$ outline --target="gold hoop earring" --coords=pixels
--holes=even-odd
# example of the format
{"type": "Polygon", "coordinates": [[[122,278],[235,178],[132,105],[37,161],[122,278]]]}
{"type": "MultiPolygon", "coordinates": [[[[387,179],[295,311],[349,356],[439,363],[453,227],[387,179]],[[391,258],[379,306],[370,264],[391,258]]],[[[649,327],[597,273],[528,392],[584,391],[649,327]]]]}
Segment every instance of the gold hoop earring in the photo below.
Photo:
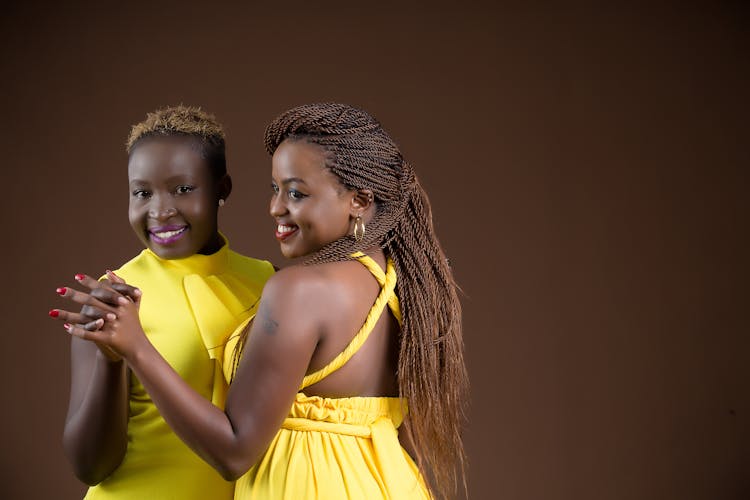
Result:
{"type": "Polygon", "coordinates": [[[361,242],[364,238],[366,231],[365,224],[360,215],[355,218],[354,225],[354,237],[356,242],[361,242]]]}
{"type": "Polygon", "coordinates": [[[220,198],[218,202],[218,206],[221,207],[223,207],[225,204],[225,200],[222,198],[220,198]]]}

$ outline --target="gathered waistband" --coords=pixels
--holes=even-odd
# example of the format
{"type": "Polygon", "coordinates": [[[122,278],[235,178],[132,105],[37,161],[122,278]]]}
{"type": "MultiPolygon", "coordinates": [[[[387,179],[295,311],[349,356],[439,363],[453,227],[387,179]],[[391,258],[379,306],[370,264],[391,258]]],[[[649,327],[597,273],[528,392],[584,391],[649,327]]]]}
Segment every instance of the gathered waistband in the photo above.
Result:
{"type": "Polygon", "coordinates": [[[384,423],[390,423],[391,428],[393,425],[389,417],[381,417],[375,420],[372,424],[366,425],[339,423],[320,421],[303,418],[287,417],[281,427],[288,430],[303,431],[312,431],[332,433],[357,437],[370,438],[372,435],[373,426],[384,423]]]}

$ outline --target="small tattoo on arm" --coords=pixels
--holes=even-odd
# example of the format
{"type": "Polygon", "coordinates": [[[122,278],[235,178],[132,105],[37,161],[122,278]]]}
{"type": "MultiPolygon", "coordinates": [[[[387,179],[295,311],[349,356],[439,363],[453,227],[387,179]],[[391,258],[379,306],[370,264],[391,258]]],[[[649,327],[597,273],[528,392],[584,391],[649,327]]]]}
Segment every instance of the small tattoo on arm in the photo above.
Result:
{"type": "Polygon", "coordinates": [[[274,335],[278,328],[278,322],[273,319],[269,311],[265,310],[260,311],[261,319],[261,326],[264,332],[269,335],[274,335]]]}

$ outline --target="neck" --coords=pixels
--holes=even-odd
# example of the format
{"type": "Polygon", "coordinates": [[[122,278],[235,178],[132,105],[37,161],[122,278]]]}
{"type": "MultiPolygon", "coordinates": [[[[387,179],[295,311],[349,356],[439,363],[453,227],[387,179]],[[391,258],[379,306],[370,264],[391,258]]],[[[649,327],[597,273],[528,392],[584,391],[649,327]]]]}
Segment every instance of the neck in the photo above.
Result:
{"type": "Polygon", "coordinates": [[[204,255],[210,255],[218,251],[224,244],[224,240],[218,232],[216,232],[206,245],[197,253],[204,255]]]}

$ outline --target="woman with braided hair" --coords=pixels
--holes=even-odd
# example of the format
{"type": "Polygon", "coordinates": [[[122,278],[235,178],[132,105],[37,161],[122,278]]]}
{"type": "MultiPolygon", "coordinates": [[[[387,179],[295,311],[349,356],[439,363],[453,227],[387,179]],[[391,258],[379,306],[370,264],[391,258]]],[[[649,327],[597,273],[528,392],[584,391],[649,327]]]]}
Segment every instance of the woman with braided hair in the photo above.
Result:
{"type": "Polygon", "coordinates": [[[272,195],[270,209],[283,256],[303,261],[274,274],[265,285],[255,320],[237,330],[235,347],[227,346],[226,376],[232,380],[224,412],[199,397],[170,370],[140,331],[135,304],[123,296],[113,308],[114,319],[99,320],[101,329],[94,332],[71,326],[71,334],[106,345],[124,357],[176,434],[228,479],[237,479],[235,499],[268,498],[421,498],[453,496],[460,482],[465,486],[463,446],[460,433],[467,391],[458,297],[451,270],[434,233],[429,202],[412,169],[379,123],[366,112],[341,104],[313,104],[290,109],[267,127],[265,141],[272,158],[272,195]]]}

